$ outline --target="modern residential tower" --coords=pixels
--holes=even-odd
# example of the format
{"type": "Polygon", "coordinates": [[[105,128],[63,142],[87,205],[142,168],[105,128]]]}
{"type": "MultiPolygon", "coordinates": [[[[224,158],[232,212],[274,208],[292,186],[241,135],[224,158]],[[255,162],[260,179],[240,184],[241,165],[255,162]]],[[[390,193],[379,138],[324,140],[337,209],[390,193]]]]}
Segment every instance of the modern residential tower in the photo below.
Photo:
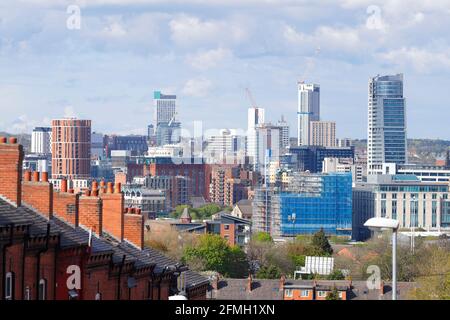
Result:
{"type": "Polygon", "coordinates": [[[382,173],[382,163],[388,163],[403,164],[407,162],[407,144],[405,99],[403,95],[403,74],[379,76],[374,77],[369,80],[368,113],[368,175],[382,173]]]}
{"type": "Polygon", "coordinates": [[[257,151],[257,129],[256,131],[257,126],[265,122],[264,115],[264,109],[252,107],[248,109],[248,127],[247,134],[246,151],[246,155],[251,158],[252,164],[256,164],[258,156],[257,151]]]}
{"type": "Polygon", "coordinates": [[[33,129],[31,141],[31,153],[36,154],[51,154],[52,131],[52,129],[47,127],[37,127],[33,129]]]}
{"type": "Polygon", "coordinates": [[[65,119],[52,120],[52,179],[58,179],[62,178],[73,179],[89,179],[90,175],[91,145],[91,120],[65,119]]]}
{"type": "Polygon", "coordinates": [[[167,144],[178,143],[180,139],[179,135],[181,124],[176,119],[177,112],[176,107],[176,95],[167,95],[163,94],[159,91],[154,91],[154,101],[156,114],[155,118],[156,124],[155,122],[156,127],[155,131],[156,139],[156,143],[159,147],[167,144]]]}

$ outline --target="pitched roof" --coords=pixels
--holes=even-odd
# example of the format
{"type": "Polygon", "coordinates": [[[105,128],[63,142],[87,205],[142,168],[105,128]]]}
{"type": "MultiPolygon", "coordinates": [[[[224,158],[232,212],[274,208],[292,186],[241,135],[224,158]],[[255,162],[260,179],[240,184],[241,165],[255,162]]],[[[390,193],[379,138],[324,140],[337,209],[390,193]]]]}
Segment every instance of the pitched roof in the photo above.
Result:
{"type": "Polygon", "coordinates": [[[252,215],[252,211],[253,209],[252,204],[252,200],[245,199],[238,201],[236,205],[242,213],[244,215],[252,215]]]}
{"type": "Polygon", "coordinates": [[[212,290],[212,298],[219,300],[283,300],[283,292],[279,288],[279,280],[261,280],[253,279],[252,284],[252,291],[247,291],[248,279],[223,279],[218,281],[218,290],[212,290]]]}
{"type": "Polygon", "coordinates": [[[181,216],[180,215],[180,219],[192,219],[190,214],[188,208],[184,208],[184,209],[181,216]]]}

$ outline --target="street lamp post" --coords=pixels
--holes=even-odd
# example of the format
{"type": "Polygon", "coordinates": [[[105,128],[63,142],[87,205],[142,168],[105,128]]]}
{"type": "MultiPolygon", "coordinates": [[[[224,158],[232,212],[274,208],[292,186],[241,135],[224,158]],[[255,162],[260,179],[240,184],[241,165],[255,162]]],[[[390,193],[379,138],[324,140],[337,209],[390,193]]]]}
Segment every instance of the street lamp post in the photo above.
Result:
{"type": "Polygon", "coordinates": [[[382,230],[380,231],[387,230],[392,230],[392,300],[397,300],[397,240],[397,233],[399,226],[399,221],[397,220],[385,218],[371,218],[364,223],[364,226],[373,229],[382,230]]]}

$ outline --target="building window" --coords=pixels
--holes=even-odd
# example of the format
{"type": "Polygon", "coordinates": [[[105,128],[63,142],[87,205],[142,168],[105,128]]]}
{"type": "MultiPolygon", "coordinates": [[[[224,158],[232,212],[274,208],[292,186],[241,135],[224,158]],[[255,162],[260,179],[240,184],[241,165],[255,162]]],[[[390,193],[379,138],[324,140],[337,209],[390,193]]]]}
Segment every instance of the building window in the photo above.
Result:
{"type": "Polygon", "coordinates": [[[102,300],[102,296],[100,292],[97,292],[95,296],[95,300],[102,300]]]}
{"type": "Polygon", "coordinates": [[[309,290],[301,290],[301,297],[309,297],[309,290]]]}
{"type": "Polygon", "coordinates": [[[41,279],[39,282],[39,297],[38,295],[39,300],[46,300],[47,292],[46,293],[47,287],[47,281],[45,279],[41,279]]]}
{"type": "Polygon", "coordinates": [[[342,299],[343,299],[344,294],[343,293],[341,290],[339,293],[339,298],[342,299]]]}
{"type": "Polygon", "coordinates": [[[285,289],[285,296],[291,298],[293,297],[293,290],[291,289],[285,289]]]}
{"type": "Polygon", "coordinates": [[[229,230],[230,229],[230,225],[229,224],[225,224],[224,226],[224,230],[229,230]]]}
{"type": "Polygon", "coordinates": [[[318,291],[317,293],[318,297],[326,297],[327,293],[326,291],[318,291]]]}
{"type": "Polygon", "coordinates": [[[6,272],[5,283],[5,299],[8,300],[13,300],[14,279],[14,275],[12,272],[8,272],[7,274],[6,272]]]}

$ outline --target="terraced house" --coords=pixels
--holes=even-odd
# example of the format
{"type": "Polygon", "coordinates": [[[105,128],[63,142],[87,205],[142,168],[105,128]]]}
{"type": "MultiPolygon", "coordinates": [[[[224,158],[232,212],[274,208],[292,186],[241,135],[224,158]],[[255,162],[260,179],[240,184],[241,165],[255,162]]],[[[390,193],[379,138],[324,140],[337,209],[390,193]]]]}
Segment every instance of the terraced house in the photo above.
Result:
{"type": "Polygon", "coordinates": [[[208,285],[208,280],[152,249],[144,247],[144,219],[139,209],[131,208],[124,208],[124,197],[119,184],[92,182],[92,188],[81,194],[67,188],[67,180],[62,180],[61,191],[53,191],[53,185],[49,182],[47,173],[27,172],[22,173],[23,150],[15,138],[0,138],[0,299],[13,300],[67,300],[71,299],[94,300],[127,300],[157,299],[166,300],[170,295],[177,294],[182,290],[188,299],[205,299],[208,285]],[[186,280],[181,288],[177,284],[180,274],[186,280]]]}

